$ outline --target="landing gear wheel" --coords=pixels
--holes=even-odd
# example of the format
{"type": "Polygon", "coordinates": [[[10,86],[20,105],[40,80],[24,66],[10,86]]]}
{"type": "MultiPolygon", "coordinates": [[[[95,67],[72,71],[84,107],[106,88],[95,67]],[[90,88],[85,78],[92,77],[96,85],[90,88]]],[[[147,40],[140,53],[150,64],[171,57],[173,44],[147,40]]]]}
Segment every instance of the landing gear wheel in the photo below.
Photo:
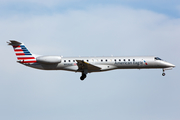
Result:
{"type": "Polygon", "coordinates": [[[165,76],[165,73],[162,73],[162,76],[165,76]]]}
{"type": "Polygon", "coordinates": [[[84,79],[82,75],[81,77],[79,78],[83,81],[85,78],[84,79]]]}
{"type": "Polygon", "coordinates": [[[83,75],[79,78],[82,80],[84,80],[86,78],[86,74],[81,74],[83,75]]]}

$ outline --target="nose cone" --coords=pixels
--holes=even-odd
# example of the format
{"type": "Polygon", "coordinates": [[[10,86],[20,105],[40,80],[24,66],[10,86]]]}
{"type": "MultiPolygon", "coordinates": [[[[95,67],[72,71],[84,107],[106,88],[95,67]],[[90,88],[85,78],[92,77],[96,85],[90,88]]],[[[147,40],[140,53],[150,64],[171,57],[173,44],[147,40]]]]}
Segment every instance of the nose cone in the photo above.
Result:
{"type": "Polygon", "coordinates": [[[175,66],[175,65],[167,62],[165,63],[167,67],[169,67],[174,68],[175,66]]]}
{"type": "Polygon", "coordinates": [[[173,69],[175,66],[173,63],[172,65],[173,69]]]}
{"type": "Polygon", "coordinates": [[[175,65],[165,61],[159,60],[156,61],[156,66],[162,68],[171,69],[175,67],[175,65]]]}

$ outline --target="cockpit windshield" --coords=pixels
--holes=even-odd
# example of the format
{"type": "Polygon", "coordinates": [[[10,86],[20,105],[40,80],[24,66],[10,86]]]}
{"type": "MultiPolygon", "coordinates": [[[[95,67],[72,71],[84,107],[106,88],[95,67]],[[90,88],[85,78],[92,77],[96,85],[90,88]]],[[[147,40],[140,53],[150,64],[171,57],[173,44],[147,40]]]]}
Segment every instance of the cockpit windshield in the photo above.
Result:
{"type": "Polygon", "coordinates": [[[153,58],[156,60],[163,60],[161,58],[157,57],[153,58]]]}

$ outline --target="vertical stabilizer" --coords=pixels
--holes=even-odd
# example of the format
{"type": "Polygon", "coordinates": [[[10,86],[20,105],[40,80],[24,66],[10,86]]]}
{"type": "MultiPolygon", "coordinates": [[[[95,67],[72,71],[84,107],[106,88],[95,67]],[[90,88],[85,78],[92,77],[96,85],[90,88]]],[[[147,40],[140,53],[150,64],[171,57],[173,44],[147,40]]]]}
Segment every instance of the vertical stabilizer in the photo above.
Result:
{"type": "Polygon", "coordinates": [[[24,44],[14,40],[10,40],[10,42],[7,42],[9,43],[7,44],[12,46],[17,57],[18,62],[23,63],[35,63],[36,61],[36,57],[28,50],[24,44]]]}

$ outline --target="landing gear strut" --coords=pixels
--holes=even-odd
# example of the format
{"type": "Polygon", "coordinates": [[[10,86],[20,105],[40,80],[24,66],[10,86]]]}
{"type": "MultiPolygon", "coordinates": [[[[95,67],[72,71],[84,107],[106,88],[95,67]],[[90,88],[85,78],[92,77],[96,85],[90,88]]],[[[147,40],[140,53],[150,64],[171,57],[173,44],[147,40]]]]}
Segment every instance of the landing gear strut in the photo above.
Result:
{"type": "Polygon", "coordinates": [[[163,69],[162,77],[163,76],[165,76],[165,70],[163,69]]]}

